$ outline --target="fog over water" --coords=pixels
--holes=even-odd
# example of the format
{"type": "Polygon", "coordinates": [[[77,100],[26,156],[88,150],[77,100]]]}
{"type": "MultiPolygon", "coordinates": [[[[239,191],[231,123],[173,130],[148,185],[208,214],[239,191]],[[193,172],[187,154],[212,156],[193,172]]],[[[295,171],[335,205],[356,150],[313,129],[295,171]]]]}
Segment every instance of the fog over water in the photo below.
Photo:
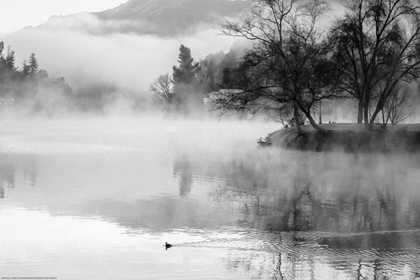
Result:
{"type": "Polygon", "coordinates": [[[351,279],[381,275],[394,279],[413,279],[419,271],[420,226],[418,217],[420,203],[418,155],[315,153],[256,148],[256,139],[278,129],[278,124],[256,121],[176,121],[163,118],[139,116],[138,117],[16,120],[8,119],[1,121],[0,156],[0,226],[2,230],[0,265],[1,276],[54,277],[61,279],[138,279],[189,279],[329,279],[351,279]],[[174,245],[168,251],[162,246],[166,241],[174,245]]]}
{"type": "MultiPolygon", "coordinates": [[[[227,53],[236,39],[218,35],[219,29],[207,26],[188,30],[182,35],[163,37],[118,32],[105,34],[106,24],[91,14],[82,13],[69,17],[57,17],[36,28],[29,28],[7,35],[4,40],[16,53],[17,64],[36,52],[40,67],[54,77],[63,76],[74,91],[90,84],[113,84],[119,97],[130,91],[144,103],[135,109],[124,97],[109,100],[99,111],[61,109],[60,104],[66,104],[64,93],[39,87],[35,95],[44,100],[51,112],[28,110],[30,101],[0,107],[0,278],[115,279],[416,279],[420,276],[420,156],[416,153],[346,153],[339,151],[324,153],[258,147],[256,140],[283,127],[259,116],[248,119],[212,114],[191,115],[190,119],[157,111],[151,105],[150,83],[161,74],[170,73],[177,60],[181,43],[190,48],[196,61],[221,50],[227,53]],[[169,249],[164,246],[165,242],[173,244],[169,249]]],[[[337,122],[354,120],[354,108],[340,109],[333,102],[323,102],[324,124],[330,118],[337,122]]],[[[328,20],[338,15],[343,1],[333,1],[328,20]]]]}

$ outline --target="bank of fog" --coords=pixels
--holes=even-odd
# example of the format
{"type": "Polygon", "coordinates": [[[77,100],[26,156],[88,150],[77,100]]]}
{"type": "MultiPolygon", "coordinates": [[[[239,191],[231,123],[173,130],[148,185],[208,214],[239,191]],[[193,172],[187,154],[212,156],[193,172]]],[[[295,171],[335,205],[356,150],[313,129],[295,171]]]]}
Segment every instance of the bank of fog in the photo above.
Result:
{"type": "MultiPolygon", "coordinates": [[[[179,175],[192,173],[196,180],[203,178],[221,178],[228,181],[224,184],[214,183],[218,191],[217,196],[224,193],[227,200],[233,199],[241,205],[238,210],[246,216],[255,211],[258,215],[252,219],[261,219],[260,224],[265,224],[267,228],[279,230],[325,230],[350,232],[413,229],[419,226],[414,214],[420,207],[420,191],[417,183],[420,179],[418,155],[404,152],[384,153],[361,153],[292,151],[278,148],[258,148],[255,136],[263,136],[264,129],[259,124],[215,123],[208,126],[201,126],[190,132],[177,134],[175,145],[175,160],[179,175]],[[261,209],[266,209],[267,213],[262,215],[261,209]],[[185,166],[189,170],[181,170],[185,166]],[[259,128],[259,135],[255,133],[259,128]]],[[[265,133],[272,128],[267,125],[265,133]]]]}
{"type": "Polygon", "coordinates": [[[405,152],[385,153],[365,153],[325,152],[297,151],[287,150],[276,147],[259,147],[257,141],[259,137],[263,137],[276,130],[282,129],[281,125],[275,122],[251,121],[199,121],[179,123],[176,136],[173,140],[173,145],[177,153],[184,153],[197,161],[217,161],[227,164],[233,163],[258,173],[258,175],[282,186],[292,183],[295,177],[304,177],[316,184],[323,180],[329,185],[334,184],[330,191],[343,191],[356,188],[374,189],[374,186],[383,188],[395,182],[401,184],[406,181],[408,185],[416,182],[415,171],[420,167],[416,162],[417,155],[405,152]]]}
{"type": "MultiPolygon", "coordinates": [[[[97,144],[102,148],[96,151],[115,151],[138,153],[172,168],[174,176],[179,177],[179,183],[206,180],[215,183],[209,195],[225,195],[226,200],[236,199],[237,210],[247,215],[266,209],[266,216],[259,214],[258,219],[263,219],[259,224],[275,230],[332,230],[359,231],[409,229],[419,227],[416,213],[420,213],[420,193],[418,189],[419,173],[418,154],[398,154],[326,152],[327,153],[292,151],[273,147],[263,148],[258,146],[257,139],[280,128],[278,123],[255,120],[219,120],[209,119],[195,120],[175,120],[157,115],[131,117],[86,117],[59,119],[1,119],[0,131],[4,132],[2,143],[9,139],[11,146],[19,151],[20,147],[33,147],[32,152],[49,153],[55,146],[55,153],[78,153],[94,150],[97,144]],[[297,221],[291,218],[295,213],[299,213],[297,221]],[[378,225],[386,219],[386,225],[378,225]],[[51,142],[58,145],[44,145],[51,142]]],[[[194,195],[195,188],[180,186],[180,195],[194,195]]]]}
{"type": "Polygon", "coordinates": [[[21,63],[34,53],[37,59],[40,70],[45,68],[53,85],[46,85],[45,80],[29,85],[16,84],[11,83],[2,89],[4,97],[14,97],[20,103],[19,108],[22,113],[25,108],[28,112],[52,115],[71,114],[75,112],[102,113],[117,112],[135,112],[147,110],[153,105],[153,96],[150,90],[150,84],[160,75],[171,72],[173,66],[177,65],[180,45],[183,44],[191,48],[195,61],[199,61],[209,54],[221,51],[227,52],[235,40],[226,36],[218,36],[219,30],[205,27],[192,34],[165,38],[155,36],[118,33],[105,34],[92,32],[91,28],[101,30],[103,23],[95,21],[88,21],[85,27],[77,25],[76,29],[72,24],[63,19],[58,26],[45,25],[41,27],[25,29],[8,35],[4,40],[5,46],[9,46],[16,56],[16,67],[22,68],[21,63]]]}

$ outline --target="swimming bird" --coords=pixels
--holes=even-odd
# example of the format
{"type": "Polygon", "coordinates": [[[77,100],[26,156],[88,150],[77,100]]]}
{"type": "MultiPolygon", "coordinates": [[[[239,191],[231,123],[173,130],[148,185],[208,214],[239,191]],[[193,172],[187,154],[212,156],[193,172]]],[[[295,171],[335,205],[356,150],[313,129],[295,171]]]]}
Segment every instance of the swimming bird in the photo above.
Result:
{"type": "Polygon", "coordinates": [[[165,250],[166,250],[172,247],[172,245],[166,242],[165,243],[165,250]]]}

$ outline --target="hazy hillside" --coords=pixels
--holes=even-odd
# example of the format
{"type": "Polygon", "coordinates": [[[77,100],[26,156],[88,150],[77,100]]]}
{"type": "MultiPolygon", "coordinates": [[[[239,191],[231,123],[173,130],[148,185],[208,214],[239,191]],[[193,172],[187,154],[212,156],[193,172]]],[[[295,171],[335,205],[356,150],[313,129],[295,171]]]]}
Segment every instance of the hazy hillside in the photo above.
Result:
{"type": "Polygon", "coordinates": [[[213,0],[132,0],[113,9],[107,10],[96,14],[100,20],[117,22],[121,22],[116,31],[154,34],[166,36],[171,36],[191,31],[203,24],[219,25],[225,18],[237,16],[252,5],[253,0],[243,1],[213,0]]]}
{"type": "MultiPolygon", "coordinates": [[[[121,34],[137,34],[142,35],[146,34],[169,37],[174,37],[180,35],[189,35],[193,34],[197,31],[211,27],[215,29],[220,29],[220,25],[230,18],[239,19],[252,6],[255,0],[130,0],[125,3],[117,7],[107,10],[95,13],[90,13],[86,12],[64,16],[53,16],[46,22],[38,27],[50,29],[62,29],[87,32],[94,35],[121,34]]],[[[331,12],[326,17],[332,19],[343,10],[343,5],[345,0],[329,0],[331,12]]]]}

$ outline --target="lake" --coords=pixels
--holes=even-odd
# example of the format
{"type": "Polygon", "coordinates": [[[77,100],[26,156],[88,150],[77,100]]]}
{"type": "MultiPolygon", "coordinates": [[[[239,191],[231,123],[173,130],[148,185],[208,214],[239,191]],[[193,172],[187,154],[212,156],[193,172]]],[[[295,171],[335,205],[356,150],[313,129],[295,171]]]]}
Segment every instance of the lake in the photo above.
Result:
{"type": "Polygon", "coordinates": [[[270,279],[420,279],[420,156],[410,154],[365,154],[355,155],[338,152],[322,153],[287,151],[279,149],[258,149],[256,139],[279,128],[279,124],[242,121],[172,121],[164,119],[140,117],[136,118],[102,118],[59,120],[17,120],[3,119],[0,124],[0,279],[270,279]],[[166,250],[165,242],[174,245],[166,250]]]}

